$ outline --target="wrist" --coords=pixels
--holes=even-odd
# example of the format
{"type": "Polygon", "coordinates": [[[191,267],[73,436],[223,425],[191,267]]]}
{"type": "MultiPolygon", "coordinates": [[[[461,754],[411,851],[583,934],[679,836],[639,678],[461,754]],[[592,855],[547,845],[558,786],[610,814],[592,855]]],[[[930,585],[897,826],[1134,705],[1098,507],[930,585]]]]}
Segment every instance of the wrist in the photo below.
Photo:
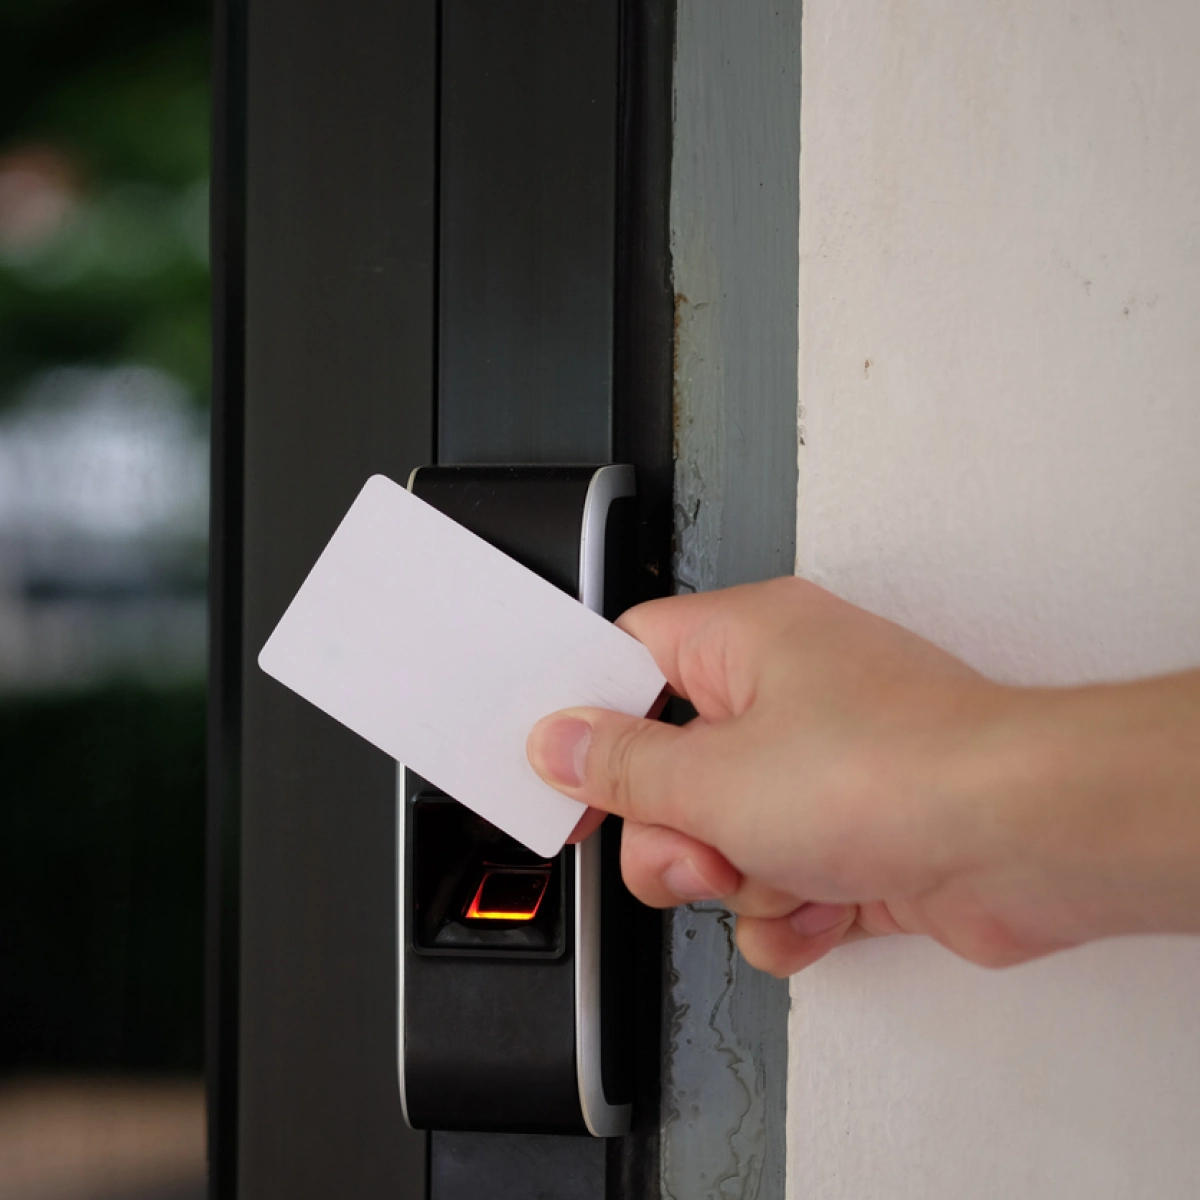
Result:
{"type": "Polygon", "coordinates": [[[1063,689],[1000,689],[977,773],[998,836],[996,846],[1013,870],[1082,938],[1127,933],[1200,931],[1200,696],[1195,675],[1136,683],[1063,689]]]}

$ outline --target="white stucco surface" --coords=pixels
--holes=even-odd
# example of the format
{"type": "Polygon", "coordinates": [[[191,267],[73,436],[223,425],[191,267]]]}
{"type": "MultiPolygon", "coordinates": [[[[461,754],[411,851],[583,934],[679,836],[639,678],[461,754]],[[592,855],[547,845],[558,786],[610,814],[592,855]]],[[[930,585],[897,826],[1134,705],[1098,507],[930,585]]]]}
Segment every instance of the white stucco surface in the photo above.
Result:
{"type": "MultiPolygon", "coordinates": [[[[807,0],[804,13],[801,178],[800,389],[802,433],[798,558],[801,573],[940,642],[998,679],[1048,683],[1132,676],[1200,663],[1200,7],[1189,0],[995,0],[807,0]]],[[[1200,1195],[1200,939],[1149,939],[1107,943],[1001,974],[973,968],[931,945],[905,940],[849,948],[792,981],[788,1194],[798,1200],[1193,1200],[1200,1195]]]]}

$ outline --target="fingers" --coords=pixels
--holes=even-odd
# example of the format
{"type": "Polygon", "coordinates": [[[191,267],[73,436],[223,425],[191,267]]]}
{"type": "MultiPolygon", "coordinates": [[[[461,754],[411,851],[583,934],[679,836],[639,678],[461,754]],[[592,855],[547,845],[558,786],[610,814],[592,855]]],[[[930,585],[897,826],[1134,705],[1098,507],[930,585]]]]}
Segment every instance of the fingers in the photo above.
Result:
{"type": "Polygon", "coordinates": [[[781,978],[789,976],[811,965],[842,944],[868,935],[856,924],[857,910],[855,906],[806,904],[786,916],[769,919],[739,916],[736,934],[737,944],[744,958],[753,966],[781,978]]]}
{"type": "Polygon", "coordinates": [[[751,966],[785,978],[814,963],[839,946],[868,937],[900,931],[894,922],[870,920],[854,905],[810,903],[797,906],[795,898],[746,879],[714,849],[672,830],[626,822],[622,838],[622,872],[629,890],[648,906],[662,908],[683,904],[715,900],[738,915],[737,940],[740,951],[751,966]]]}
{"type": "Polygon", "coordinates": [[[543,719],[530,733],[527,750],[532,766],[545,781],[565,794],[604,811],[647,824],[672,826],[711,844],[720,844],[714,826],[737,789],[739,761],[746,746],[735,730],[756,697],[760,664],[769,658],[774,637],[803,609],[810,608],[827,594],[801,580],[788,578],[721,591],[653,601],[627,611],[619,623],[649,648],[675,692],[690,699],[703,719],[680,728],[597,709],[568,709],[543,719]]]}
{"type": "Polygon", "coordinates": [[[688,695],[684,674],[683,648],[697,640],[697,636],[726,603],[721,593],[711,592],[668,597],[646,602],[628,610],[616,620],[616,624],[647,646],[674,693],[686,699],[688,695]]]}
{"type": "Polygon", "coordinates": [[[737,914],[737,943],[743,956],[751,966],[785,978],[816,962],[838,946],[866,938],[904,931],[881,903],[859,906],[816,902],[797,905],[795,897],[745,878],[717,850],[673,830],[626,821],[622,836],[622,873],[630,891],[648,906],[662,908],[713,900],[737,914]]]}
{"type": "Polygon", "coordinates": [[[733,894],[742,886],[742,876],[719,852],[692,838],[667,828],[626,821],[622,831],[621,854],[622,875],[629,890],[643,903],[656,908],[720,899],[733,894]]]}
{"type": "Polygon", "coordinates": [[[675,693],[691,701],[705,719],[718,720],[739,715],[754,696],[757,665],[779,631],[803,612],[828,599],[827,592],[793,576],[716,591],[663,598],[638,605],[621,616],[616,623],[648,648],[675,693]]]}
{"type": "Polygon", "coordinates": [[[599,828],[607,814],[597,809],[589,808],[585,812],[570,835],[566,840],[566,844],[576,844],[584,841],[599,828]]]}
{"type": "Polygon", "coordinates": [[[527,746],[528,759],[541,778],[561,792],[592,807],[646,824],[667,825],[705,839],[706,814],[714,805],[714,788],[698,786],[698,777],[704,763],[707,728],[698,724],[680,727],[598,709],[572,709],[541,720],[530,733],[527,746]]]}
{"type": "Polygon", "coordinates": [[[643,903],[651,907],[664,908],[682,904],[716,901],[737,914],[755,917],[779,917],[797,908],[797,897],[746,878],[720,853],[704,843],[670,829],[627,821],[622,832],[621,861],[623,877],[629,890],[643,903]]]}

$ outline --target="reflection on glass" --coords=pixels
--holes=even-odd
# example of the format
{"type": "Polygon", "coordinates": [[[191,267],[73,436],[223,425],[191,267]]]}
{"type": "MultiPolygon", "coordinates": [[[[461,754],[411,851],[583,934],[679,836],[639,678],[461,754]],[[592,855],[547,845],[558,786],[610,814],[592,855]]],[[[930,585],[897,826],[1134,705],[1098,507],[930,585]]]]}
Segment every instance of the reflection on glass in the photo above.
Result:
{"type": "Polygon", "coordinates": [[[207,0],[7,0],[0,13],[0,768],[0,1200],[199,1200],[205,1191],[202,1055],[205,572],[208,372],[207,163],[207,0]]]}

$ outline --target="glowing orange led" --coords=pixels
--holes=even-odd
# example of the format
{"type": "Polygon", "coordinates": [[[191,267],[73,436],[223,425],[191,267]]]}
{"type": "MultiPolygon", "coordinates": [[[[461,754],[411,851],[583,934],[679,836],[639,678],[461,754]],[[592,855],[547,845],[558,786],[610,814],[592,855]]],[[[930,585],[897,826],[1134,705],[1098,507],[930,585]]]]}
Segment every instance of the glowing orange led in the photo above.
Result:
{"type": "Polygon", "coordinates": [[[548,884],[550,872],[549,867],[528,869],[506,868],[487,868],[465,913],[467,920],[530,921],[537,915],[548,884]]]}

